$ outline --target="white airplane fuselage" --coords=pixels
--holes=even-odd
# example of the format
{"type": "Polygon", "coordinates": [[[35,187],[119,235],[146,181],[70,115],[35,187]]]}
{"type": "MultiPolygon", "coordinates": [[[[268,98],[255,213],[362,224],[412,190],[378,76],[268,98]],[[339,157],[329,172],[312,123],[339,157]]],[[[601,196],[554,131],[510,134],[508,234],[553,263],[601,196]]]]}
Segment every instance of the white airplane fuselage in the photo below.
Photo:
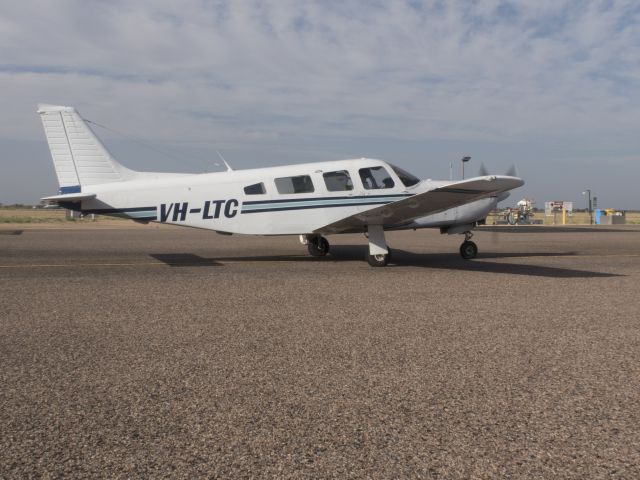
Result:
{"type": "MultiPolygon", "coordinates": [[[[449,182],[425,180],[407,188],[384,160],[359,159],[200,174],[158,174],[158,178],[145,178],[91,186],[90,191],[96,194],[96,198],[82,201],[80,210],[86,213],[96,213],[211,230],[228,233],[263,235],[309,234],[342,218],[436,188],[449,182]],[[377,189],[366,189],[359,175],[359,169],[382,166],[393,179],[393,187],[377,189]],[[309,175],[313,184],[313,192],[282,194],[276,189],[275,178],[309,175]],[[347,191],[328,191],[322,173],[347,171],[352,181],[352,189],[347,191]],[[246,194],[245,187],[263,184],[264,193],[246,194]]],[[[488,197],[397,225],[388,225],[385,229],[410,229],[472,224],[484,219],[497,203],[498,197],[488,197]]]]}

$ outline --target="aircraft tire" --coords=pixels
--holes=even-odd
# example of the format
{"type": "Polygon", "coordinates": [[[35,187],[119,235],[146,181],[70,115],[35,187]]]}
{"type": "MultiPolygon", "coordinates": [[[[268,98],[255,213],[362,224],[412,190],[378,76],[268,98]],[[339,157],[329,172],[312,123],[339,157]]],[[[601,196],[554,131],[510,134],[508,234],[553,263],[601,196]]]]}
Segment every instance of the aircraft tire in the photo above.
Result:
{"type": "Polygon", "coordinates": [[[390,256],[389,254],[373,255],[367,254],[367,261],[371,267],[383,267],[387,265],[389,261],[390,256]]]}
{"type": "Polygon", "coordinates": [[[307,245],[309,254],[315,257],[319,257],[326,256],[330,248],[329,243],[323,236],[318,236],[309,241],[307,245]]]}
{"type": "Polygon", "coordinates": [[[478,250],[477,246],[474,242],[470,241],[466,241],[461,244],[460,250],[460,254],[462,258],[467,260],[475,258],[477,256],[478,250]]]}

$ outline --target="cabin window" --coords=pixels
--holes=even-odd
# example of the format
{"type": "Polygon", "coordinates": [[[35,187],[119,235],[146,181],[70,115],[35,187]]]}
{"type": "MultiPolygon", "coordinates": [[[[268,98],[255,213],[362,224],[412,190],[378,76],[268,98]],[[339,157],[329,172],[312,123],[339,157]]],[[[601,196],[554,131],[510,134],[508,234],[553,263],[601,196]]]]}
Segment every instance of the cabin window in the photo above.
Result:
{"type": "Polygon", "coordinates": [[[254,195],[265,194],[266,192],[265,186],[264,183],[260,182],[260,183],[255,184],[244,187],[244,193],[247,195],[254,195]]]}
{"type": "Polygon", "coordinates": [[[394,187],[394,182],[385,168],[381,166],[376,167],[362,168],[359,172],[364,188],[368,190],[375,189],[386,189],[394,187]]]}
{"type": "Polygon", "coordinates": [[[348,191],[353,190],[353,184],[350,177],[349,173],[345,170],[341,170],[339,171],[329,172],[323,173],[324,180],[327,190],[331,192],[338,191],[348,191]]]}
{"type": "Polygon", "coordinates": [[[276,178],[275,183],[278,193],[283,194],[288,194],[309,193],[314,192],[314,187],[310,176],[306,175],[276,178]]]}

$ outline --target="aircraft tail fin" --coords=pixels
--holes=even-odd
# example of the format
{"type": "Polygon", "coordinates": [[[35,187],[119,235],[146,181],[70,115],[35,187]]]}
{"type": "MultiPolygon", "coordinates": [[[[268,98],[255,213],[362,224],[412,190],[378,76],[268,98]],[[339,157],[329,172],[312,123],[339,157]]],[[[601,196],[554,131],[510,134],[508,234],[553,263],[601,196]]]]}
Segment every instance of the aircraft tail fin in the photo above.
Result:
{"type": "Polygon", "coordinates": [[[39,104],[37,110],[41,117],[59,183],[59,194],[68,194],[80,192],[82,186],[115,182],[131,179],[138,173],[125,167],[116,161],[80,115],[74,107],[39,104]]]}

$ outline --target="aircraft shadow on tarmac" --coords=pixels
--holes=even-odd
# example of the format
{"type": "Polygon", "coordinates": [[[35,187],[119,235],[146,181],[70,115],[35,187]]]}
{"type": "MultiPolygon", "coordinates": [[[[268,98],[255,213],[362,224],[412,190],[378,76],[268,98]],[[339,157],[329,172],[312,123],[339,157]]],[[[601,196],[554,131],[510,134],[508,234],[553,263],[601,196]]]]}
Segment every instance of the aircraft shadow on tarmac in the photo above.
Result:
{"type": "MultiPolygon", "coordinates": [[[[516,258],[575,256],[576,252],[552,253],[497,253],[489,252],[480,254],[477,261],[462,260],[458,254],[443,254],[437,253],[425,254],[415,253],[397,249],[392,249],[392,260],[386,268],[411,267],[418,267],[434,269],[470,271],[556,278],[597,278],[616,277],[624,275],[592,271],[524,264],[485,261],[484,259],[499,258],[516,258]]],[[[337,262],[358,260],[363,262],[367,247],[360,245],[338,245],[332,247],[330,256],[321,258],[304,255],[297,256],[292,255],[250,256],[207,258],[188,253],[150,254],[151,257],[171,267],[192,267],[223,266],[225,261],[242,262],[309,262],[330,261],[337,262]]]]}
{"type": "Polygon", "coordinates": [[[0,235],[21,235],[24,231],[25,230],[0,230],[0,235]]]}
{"type": "MultiPolygon", "coordinates": [[[[582,278],[615,277],[623,275],[600,272],[514,263],[494,262],[483,261],[484,259],[547,257],[564,257],[577,256],[577,252],[556,252],[496,253],[492,252],[480,253],[477,261],[464,260],[457,253],[446,254],[438,253],[424,254],[405,251],[391,247],[392,251],[392,258],[390,263],[386,268],[402,267],[406,266],[448,270],[475,271],[490,273],[500,273],[514,275],[536,276],[558,278],[582,278]]],[[[360,246],[337,246],[332,248],[332,256],[343,259],[362,259],[366,251],[360,246]]]]}
{"type": "Polygon", "coordinates": [[[198,255],[186,253],[176,253],[174,254],[149,254],[149,256],[169,266],[174,267],[213,266],[223,266],[215,259],[202,257],[198,255]]]}

